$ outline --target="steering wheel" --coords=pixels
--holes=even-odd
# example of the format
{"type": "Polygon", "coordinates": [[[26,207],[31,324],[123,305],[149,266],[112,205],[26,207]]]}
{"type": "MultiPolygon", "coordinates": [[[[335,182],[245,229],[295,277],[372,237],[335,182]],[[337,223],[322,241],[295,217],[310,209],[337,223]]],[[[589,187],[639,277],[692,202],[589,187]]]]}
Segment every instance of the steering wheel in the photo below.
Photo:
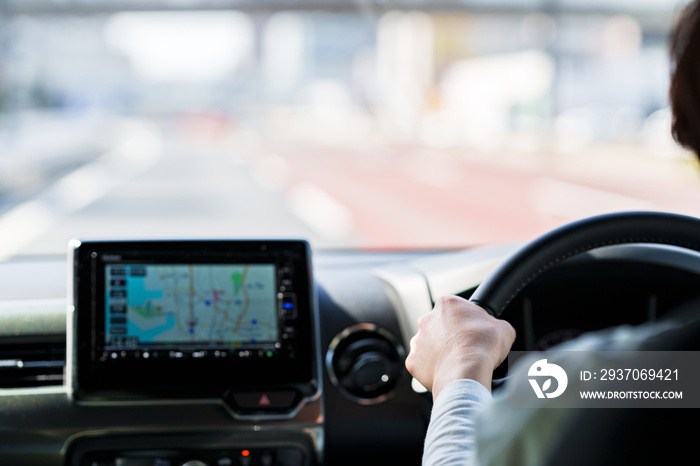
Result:
{"type": "Polygon", "coordinates": [[[605,246],[630,243],[653,243],[677,246],[700,252],[700,219],[676,214],[656,212],[624,212],[597,216],[574,222],[554,230],[540,237],[527,245],[490,274],[478,287],[470,299],[491,314],[498,317],[517,294],[537,277],[566,259],[581,253],[605,246]]]}

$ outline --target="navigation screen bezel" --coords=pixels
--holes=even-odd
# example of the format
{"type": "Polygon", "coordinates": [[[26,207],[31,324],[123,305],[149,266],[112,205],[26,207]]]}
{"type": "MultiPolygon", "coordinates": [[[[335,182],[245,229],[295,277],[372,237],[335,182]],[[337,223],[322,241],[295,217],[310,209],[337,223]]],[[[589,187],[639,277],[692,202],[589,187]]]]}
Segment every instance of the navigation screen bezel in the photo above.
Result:
{"type": "Polygon", "coordinates": [[[72,241],[69,254],[72,260],[72,282],[68,347],[71,394],[76,401],[99,402],[165,399],[222,398],[228,393],[258,390],[293,390],[303,398],[314,396],[318,389],[316,350],[315,313],[309,244],[302,240],[188,240],[184,241],[72,241]],[[220,265],[265,264],[274,265],[278,308],[278,337],[274,349],[254,344],[237,344],[228,351],[217,348],[189,344],[173,345],[173,351],[161,351],[155,356],[143,357],[144,347],[126,348],[122,351],[106,350],[106,267],[128,265],[220,265]]]}

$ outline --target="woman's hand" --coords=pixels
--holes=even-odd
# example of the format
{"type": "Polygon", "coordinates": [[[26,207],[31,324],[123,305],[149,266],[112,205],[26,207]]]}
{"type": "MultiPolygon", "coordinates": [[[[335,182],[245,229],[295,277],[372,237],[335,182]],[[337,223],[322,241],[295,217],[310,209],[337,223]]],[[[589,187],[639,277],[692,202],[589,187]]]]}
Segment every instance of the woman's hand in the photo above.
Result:
{"type": "Polygon", "coordinates": [[[478,306],[462,298],[450,296],[438,300],[432,312],[421,317],[418,322],[418,333],[411,339],[409,355],[406,360],[406,368],[424,387],[431,391],[435,399],[443,388],[452,381],[460,379],[471,379],[480,383],[490,390],[493,372],[507,356],[517,334],[508,322],[495,318],[478,306]]]}

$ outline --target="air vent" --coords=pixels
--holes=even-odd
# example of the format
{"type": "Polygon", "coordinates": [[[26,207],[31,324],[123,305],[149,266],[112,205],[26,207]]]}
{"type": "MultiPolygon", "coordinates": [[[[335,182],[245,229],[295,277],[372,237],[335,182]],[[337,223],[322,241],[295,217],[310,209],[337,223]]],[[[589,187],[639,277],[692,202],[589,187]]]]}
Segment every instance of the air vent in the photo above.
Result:
{"type": "Polygon", "coordinates": [[[326,365],[331,381],[347,398],[360,404],[367,405],[380,403],[390,398],[396,388],[405,356],[402,348],[393,334],[371,323],[361,323],[347,328],[333,339],[329,347],[326,357],[326,365]]]}
{"type": "Polygon", "coordinates": [[[29,341],[0,341],[0,388],[20,388],[63,385],[66,348],[65,340],[58,339],[29,341]]]}

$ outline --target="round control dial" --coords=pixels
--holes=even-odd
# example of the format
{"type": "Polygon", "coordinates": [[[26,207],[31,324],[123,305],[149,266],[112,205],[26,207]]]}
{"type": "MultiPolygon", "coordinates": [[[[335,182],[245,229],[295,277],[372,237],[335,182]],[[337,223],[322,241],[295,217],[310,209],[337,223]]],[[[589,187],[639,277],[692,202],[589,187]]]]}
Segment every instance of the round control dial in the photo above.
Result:
{"type": "Polygon", "coordinates": [[[344,395],[361,404],[373,404],[386,400],[397,384],[405,356],[403,349],[391,333],[372,324],[365,323],[349,327],[335,337],[331,343],[326,358],[326,365],[332,382],[344,395]]]}

